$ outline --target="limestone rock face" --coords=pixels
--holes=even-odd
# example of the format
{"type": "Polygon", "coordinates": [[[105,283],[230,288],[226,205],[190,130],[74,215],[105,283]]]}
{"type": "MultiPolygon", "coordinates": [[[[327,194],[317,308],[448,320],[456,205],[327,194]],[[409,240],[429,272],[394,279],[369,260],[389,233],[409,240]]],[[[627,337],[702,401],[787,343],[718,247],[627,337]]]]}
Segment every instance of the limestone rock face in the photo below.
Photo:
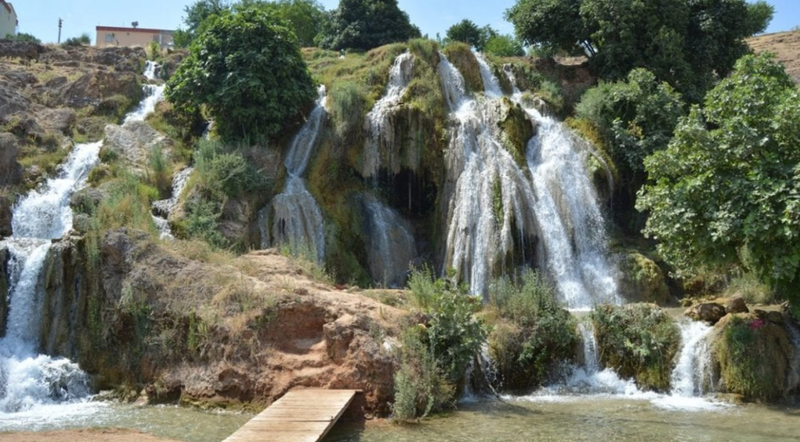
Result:
{"type": "Polygon", "coordinates": [[[148,162],[148,156],[154,146],[165,141],[165,137],[155,130],[148,123],[141,121],[131,121],[121,126],[112,124],[105,126],[105,136],[104,147],[115,151],[135,168],[144,170],[147,166],[148,162]]]}
{"type": "Polygon", "coordinates": [[[715,324],[727,314],[725,307],[716,303],[703,303],[695,306],[691,307],[684,312],[686,316],[696,321],[703,321],[713,325],[715,324]]]}
{"type": "MultiPolygon", "coordinates": [[[[21,183],[23,170],[17,159],[19,151],[16,139],[11,133],[0,133],[0,186],[15,185],[21,183]]],[[[0,103],[2,103],[2,98],[0,95],[0,103]]],[[[3,104],[0,104],[1,109],[3,104]]]]}

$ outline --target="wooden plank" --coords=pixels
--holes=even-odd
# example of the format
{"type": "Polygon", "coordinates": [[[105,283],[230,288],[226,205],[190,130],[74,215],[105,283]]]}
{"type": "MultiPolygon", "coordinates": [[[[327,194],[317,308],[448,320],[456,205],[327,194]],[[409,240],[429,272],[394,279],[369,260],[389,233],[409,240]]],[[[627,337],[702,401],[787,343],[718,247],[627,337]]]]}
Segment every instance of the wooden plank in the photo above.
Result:
{"type": "Polygon", "coordinates": [[[252,419],[223,442],[318,442],[326,435],[348,407],[359,390],[350,390],[297,389],[289,392],[252,419]]]}

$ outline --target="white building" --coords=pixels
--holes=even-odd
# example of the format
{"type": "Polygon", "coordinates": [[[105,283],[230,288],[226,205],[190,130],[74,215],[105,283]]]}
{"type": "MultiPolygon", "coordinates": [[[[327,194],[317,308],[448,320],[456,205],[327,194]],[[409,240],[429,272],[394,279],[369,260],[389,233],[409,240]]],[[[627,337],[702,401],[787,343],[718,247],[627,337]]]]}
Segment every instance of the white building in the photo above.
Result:
{"type": "Polygon", "coordinates": [[[17,16],[12,4],[8,3],[4,0],[0,0],[0,38],[4,38],[7,34],[16,35],[17,31],[18,21],[17,16]]]}

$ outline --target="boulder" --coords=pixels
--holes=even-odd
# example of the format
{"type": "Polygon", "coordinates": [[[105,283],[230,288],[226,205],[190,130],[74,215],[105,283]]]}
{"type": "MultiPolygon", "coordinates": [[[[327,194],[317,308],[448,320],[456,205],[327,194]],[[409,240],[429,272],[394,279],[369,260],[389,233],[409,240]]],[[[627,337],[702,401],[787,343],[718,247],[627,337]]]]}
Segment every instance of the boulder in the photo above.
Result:
{"type": "Polygon", "coordinates": [[[685,311],[685,315],[696,321],[703,321],[713,325],[715,324],[727,314],[725,307],[717,303],[704,303],[693,306],[685,311]]]}
{"type": "Polygon", "coordinates": [[[741,313],[749,313],[749,310],[744,299],[739,296],[735,296],[727,301],[725,305],[725,309],[726,313],[730,314],[741,313]]]}
{"type": "Polygon", "coordinates": [[[21,183],[23,175],[23,170],[17,159],[19,152],[17,145],[16,137],[9,133],[0,133],[0,186],[16,185],[21,183]]]}
{"type": "Polygon", "coordinates": [[[29,42],[22,42],[0,39],[0,57],[11,58],[19,58],[27,60],[37,60],[42,53],[46,52],[46,48],[40,44],[29,42]]]}
{"type": "Polygon", "coordinates": [[[67,108],[59,108],[57,109],[43,109],[38,115],[41,121],[46,128],[52,131],[59,132],[65,135],[70,135],[72,127],[76,124],[76,114],[74,110],[67,108]]]}
{"type": "Polygon", "coordinates": [[[620,291],[623,298],[630,302],[643,302],[661,304],[667,303],[670,295],[662,270],[655,262],[638,252],[632,251],[622,255],[620,262],[620,269],[622,273],[620,280],[620,291]]]}
{"type": "Polygon", "coordinates": [[[165,137],[155,130],[148,123],[141,121],[130,121],[122,126],[109,124],[105,128],[105,136],[104,147],[113,150],[137,169],[145,169],[148,165],[148,157],[153,147],[154,146],[165,141],[165,137]]]}

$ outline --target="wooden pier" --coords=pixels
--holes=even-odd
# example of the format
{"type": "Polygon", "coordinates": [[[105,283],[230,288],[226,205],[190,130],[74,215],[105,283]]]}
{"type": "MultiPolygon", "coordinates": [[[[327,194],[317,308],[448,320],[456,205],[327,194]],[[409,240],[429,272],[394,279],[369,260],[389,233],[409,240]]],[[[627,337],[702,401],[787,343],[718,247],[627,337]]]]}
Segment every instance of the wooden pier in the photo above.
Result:
{"type": "Polygon", "coordinates": [[[223,442],[318,442],[322,440],[352,402],[359,390],[296,389],[289,392],[243,426],[223,442]]]}

